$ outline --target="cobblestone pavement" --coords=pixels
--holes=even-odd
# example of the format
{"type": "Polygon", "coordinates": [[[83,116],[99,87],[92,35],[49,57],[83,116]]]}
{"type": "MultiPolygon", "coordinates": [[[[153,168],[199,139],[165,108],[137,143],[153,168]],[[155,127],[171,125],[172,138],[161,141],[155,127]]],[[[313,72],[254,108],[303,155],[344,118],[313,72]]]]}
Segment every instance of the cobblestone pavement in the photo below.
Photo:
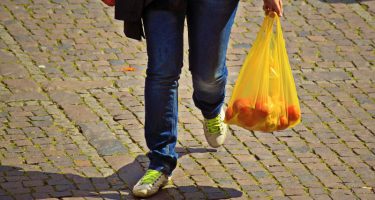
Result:
{"type": "MultiPolygon", "coordinates": [[[[0,199],[43,199],[50,198],[73,199],[134,199],[129,190],[147,166],[148,160],[144,155],[147,151],[143,135],[144,109],[143,94],[146,61],[145,43],[126,39],[122,33],[122,22],[113,20],[113,8],[105,7],[100,0],[1,0],[0,5],[0,164],[0,199]],[[121,70],[125,66],[133,66],[135,71],[121,70]]],[[[209,147],[203,136],[201,113],[194,106],[191,98],[192,88],[185,50],[185,66],[180,81],[179,112],[179,139],[177,149],[181,157],[172,184],[151,199],[323,199],[375,199],[375,119],[374,23],[375,1],[330,0],[285,1],[285,16],[282,21],[288,51],[300,98],[303,115],[303,122],[293,129],[271,134],[252,132],[233,126],[224,146],[216,150],[209,147]]],[[[233,31],[227,59],[229,68],[228,98],[243,61],[263,19],[262,0],[241,1],[233,31]]]]}

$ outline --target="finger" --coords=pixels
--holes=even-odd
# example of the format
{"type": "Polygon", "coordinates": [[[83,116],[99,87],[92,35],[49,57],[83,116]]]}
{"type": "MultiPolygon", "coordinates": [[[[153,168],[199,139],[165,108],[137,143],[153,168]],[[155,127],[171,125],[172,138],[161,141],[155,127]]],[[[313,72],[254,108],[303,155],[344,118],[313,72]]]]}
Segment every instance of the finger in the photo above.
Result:
{"type": "Polygon", "coordinates": [[[272,18],[274,18],[276,14],[275,13],[274,11],[271,11],[267,14],[272,18]]]}
{"type": "Polygon", "coordinates": [[[279,17],[281,16],[281,10],[279,5],[278,4],[274,5],[273,10],[275,12],[276,12],[279,17]]]}
{"type": "Polygon", "coordinates": [[[272,8],[266,5],[264,5],[263,8],[263,10],[267,11],[268,10],[272,10],[272,8]]]}
{"type": "Polygon", "coordinates": [[[270,11],[271,10],[265,10],[264,13],[265,11],[265,15],[269,15],[270,11]]]}
{"type": "Polygon", "coordinates": [[[283,14],[283,1],[281,0],[279,2],[281,14],[282,17],[283,14]]]}
{"type": "Polygon", "coordinates": [[[271,8],[265,5],[264,4],[263,9],[265,13],[265,15],[269,15],[272,11],[273,12],[271,8]]]}

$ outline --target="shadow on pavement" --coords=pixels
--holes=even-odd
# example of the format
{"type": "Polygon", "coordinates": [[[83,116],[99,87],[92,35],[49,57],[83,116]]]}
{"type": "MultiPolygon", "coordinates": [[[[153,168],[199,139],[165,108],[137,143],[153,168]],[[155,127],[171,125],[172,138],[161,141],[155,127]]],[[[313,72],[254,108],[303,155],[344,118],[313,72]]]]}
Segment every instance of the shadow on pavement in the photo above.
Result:
{"type": "MultiPolygon", "coordinates": [[[[0,189],[0,199],[5,196],[9,195],[19,199],[20,196],[23,199],[40,199],[51,198],[74,197],[99,197],[107,199],[137,199],[131,195],[131,189],[137,181],[143,175],[144,171],[141,163],[149,159],[143,155],[138,155],[134,161],[118,169],[116,173],[106,177],[89,177],[68,173],[58,173],[38,171],[26,171],[19,167],[9,166],[0,166],[0,184],[2,189],[0,189]],[[26,197],[32,192],[32,196],[26,197]]],[[[150,199],[162,199],[167,200],[169,196],[177,193],[181,194],[181,191],[192,193],[200,191],[207,195],[201,197],[205,199],[225,199],[243,196],[241,191],[231,188],[220,188],[208,186],[186,186],[176,187],[172,186],[164,189],[150,199]]],[[[181,157],[190,153],[201,153],[217,151],[213,149],[197,148],[176,148],[181,157]]]]}

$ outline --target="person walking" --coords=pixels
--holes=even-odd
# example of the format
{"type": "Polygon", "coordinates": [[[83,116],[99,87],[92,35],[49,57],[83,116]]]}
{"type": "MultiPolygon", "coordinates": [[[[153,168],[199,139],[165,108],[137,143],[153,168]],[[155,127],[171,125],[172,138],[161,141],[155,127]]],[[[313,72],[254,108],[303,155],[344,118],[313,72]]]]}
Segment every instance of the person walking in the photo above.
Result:
{"type": "MultiPolygon", "coordinates": [[[[144,127],[146,143],[149,150],[147,154],[150,161],[148,169],[142,177],[133,188],[133,195],[140,197],[148,197],[158,192],[160,188],[166,185],[176,167],[178,156],[175,150],[177,139],[178,111],[178,82],[183,64],[183,42],[184,22],[186,17],[187,22],[189,50],[189,69],[191,73],[194,91],[192,96],[195,106],[199,108],[204,118],[203,128],[208,144],[215,149],[224,143],[228,129],[227,125],[223,122],[225,114],[223,108],[225,93],[225,88],[228,72],[226,64],[226,53],[232,25],[234,21],[239,0],[125,0],[121,1],[116,0],[116,18],[125,20],[125,34],[129,37],[139,40],[144,33],[146,39],[148,60],[146,75],[144,95],[145,101],[145,123],[144,127]],[[143,30],[140,26],[140,17],[143,21],[143,30]],[[129,2],[134,4],[129,8],[129,2]],[[122,5],[126,8],[121,9],[122,5]]],[[[280,17],[282,14],[282,0],[264,0],[263,9],[267,12],[276,12],[280,17]]]]}

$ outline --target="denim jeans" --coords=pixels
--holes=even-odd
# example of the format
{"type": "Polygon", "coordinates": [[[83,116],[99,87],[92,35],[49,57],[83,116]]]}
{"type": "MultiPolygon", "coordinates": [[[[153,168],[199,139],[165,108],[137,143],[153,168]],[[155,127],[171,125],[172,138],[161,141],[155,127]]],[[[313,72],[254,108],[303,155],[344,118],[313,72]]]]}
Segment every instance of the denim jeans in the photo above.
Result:
{"type": "Polygon", "coordinates": [[[226,55],[229,38],[239,0],[156,0],[145,11],[143,17],[147,45],[148,63],[145,84],[145,136],[147,145],[150,150],[148,154],[150,161],[149,169],[158,170],[170,175],[176,166],[178,156],[175,150],[177,139],[178,111],[178,82],[183,64],[183,35],[185,16],[187,21],[189,45],[189,69],[192,75],[193,85],[193,100],[196,107],[200,109],[204,117],[208,119],[213,118],[219,114],[224,101],[227,76],[226,55]]]}

